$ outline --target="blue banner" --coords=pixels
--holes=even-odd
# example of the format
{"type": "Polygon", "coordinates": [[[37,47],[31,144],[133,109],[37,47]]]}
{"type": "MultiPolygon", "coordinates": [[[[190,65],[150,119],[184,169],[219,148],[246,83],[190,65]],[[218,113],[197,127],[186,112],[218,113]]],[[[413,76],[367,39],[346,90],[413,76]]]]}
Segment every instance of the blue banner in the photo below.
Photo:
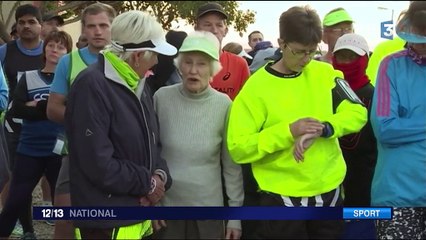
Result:
{"type": "Polygon", "coordinates": [[[111,220],[137,220],[141,219],[162,220],[250,220],[325,220],[342,219],[342,208],[336,207],[33,207],[33,218],[36,220],[90,220],[98,219],[111,220]]]}
{"type": "Polygon", "coordinates": [[[384,208],[364,208],[358,207],[360,208],[344,208],[343,211],[343,218],[346,219],[375,219],[373,220],[380,219],[392,219],[392,208],[388,207],[384,208]]]}
{"type": "Polygon", "coordinates": [[[393,20],[389,20],[391,21],[387,21],[381,22],[381,38],[389,39],[393,39],[394,27],[393,20]]]}

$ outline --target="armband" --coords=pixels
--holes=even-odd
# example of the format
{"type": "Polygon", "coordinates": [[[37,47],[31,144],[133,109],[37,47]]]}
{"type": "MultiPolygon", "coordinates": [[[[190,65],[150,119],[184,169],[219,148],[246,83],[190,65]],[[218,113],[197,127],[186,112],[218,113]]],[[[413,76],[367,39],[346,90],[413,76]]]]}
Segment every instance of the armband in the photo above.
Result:
{"type": "Polygon", "coordinates": [[[356,93],[352,90],[347,81],[341,78],[337,77],[336,76],[335,81],[336,85],[334,89],[334,91],[338,96],[340,99],[339,103],[340,102],[346,99],[353,103],[360,104],[363,106],[365,106],[364,104],[359,98],[356,93]]]}

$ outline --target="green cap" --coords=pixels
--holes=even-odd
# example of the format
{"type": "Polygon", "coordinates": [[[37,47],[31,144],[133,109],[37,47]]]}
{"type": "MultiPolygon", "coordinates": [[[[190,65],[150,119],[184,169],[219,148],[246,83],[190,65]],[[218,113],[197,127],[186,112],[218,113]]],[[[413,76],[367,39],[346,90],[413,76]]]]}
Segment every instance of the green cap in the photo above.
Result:
{"type": "Polygon", "coordinates": [[[341,10],[335,11],[330,13],[325,16],[323,22],[323,26],[325,26],[327,27],[335,25],[339,23],[348,21],[349,22],[353,22],[352,18],[351,17],[346,10],[342,9],[341,10]]]}
{"type": "Polygon", "coordinates": [[[219,61],[219,42],[217,38],[212,33],[203,31],[195,31],[187,36],[184,40],[181,47],[180,46],[179,52],[192,52],[196,51],[205,53],[206,54],[215,60],[219,61]]]}

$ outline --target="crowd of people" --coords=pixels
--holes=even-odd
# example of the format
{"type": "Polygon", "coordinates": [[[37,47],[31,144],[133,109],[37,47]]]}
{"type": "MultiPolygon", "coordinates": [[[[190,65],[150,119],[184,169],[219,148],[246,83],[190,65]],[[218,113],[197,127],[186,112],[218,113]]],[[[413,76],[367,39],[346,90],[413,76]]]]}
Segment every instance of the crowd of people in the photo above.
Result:
{"type": "Polygon", "coordinates": [[[39,181],[43,186],[44,200],[57,207],[220,206],[279,206],[284,208],[323,207],[393,207],[392,220],[363,221],[325,220],[151,220],[143,218],[132,220],[59,220],[47,223],[54,225],[53,239],[319,239],[372,239],[426,239],[426,81],[426,1],[411,1],[407,10],[402,13],[396,26],[397,39],[384,42],[371,51],[365,37],[356,33],[354,20],[346,9],[339,7],[331,10],[321,19],[315,10],[308,6],[293,6],[280,15],[277,48],[257,30],[248,35],[249,53],[237,42],[222,44],[228,32],[228,14],[218,2],[208,2],[195,9],[194,32],[172,31],[166,32],[151,13],[133,10],[118,14],[110,5],[98,2],[88,5],[81,13],[82,31],[74,50],[71,36],[60,28],[65,21],[58,15],[43,16],[38,8],[28,3],[15,9],[15,23],[10,33],[13,40],[0,46],[0,110],[2,117],[0,132],[0,188],[2,207],[0,214],[0,238],[7,238],[21,225],[21,239],[37,239],[32,222],[32,193],[39,181]],[[328,45],[327,52],[323,53],[318,46],[322,42],[328,45]]]}

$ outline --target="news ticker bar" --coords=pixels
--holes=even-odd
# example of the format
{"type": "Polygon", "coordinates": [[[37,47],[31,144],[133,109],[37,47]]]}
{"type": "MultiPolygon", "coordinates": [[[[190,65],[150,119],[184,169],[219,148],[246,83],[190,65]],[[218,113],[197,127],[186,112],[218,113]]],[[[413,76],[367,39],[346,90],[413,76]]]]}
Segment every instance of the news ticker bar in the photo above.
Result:
{"type": "Polygon", "coordinates": [[[392,219],[392,208],[388,207],[373,208],[373,207],[366,208],[362,207],[356,208],[328,207],[47,207],[35,206],[33,209],[33,216],[34,220],[140,220],[146,219],[155,220],[239,220],[314,220],[363,219],[371,220],[392,219]]]}

